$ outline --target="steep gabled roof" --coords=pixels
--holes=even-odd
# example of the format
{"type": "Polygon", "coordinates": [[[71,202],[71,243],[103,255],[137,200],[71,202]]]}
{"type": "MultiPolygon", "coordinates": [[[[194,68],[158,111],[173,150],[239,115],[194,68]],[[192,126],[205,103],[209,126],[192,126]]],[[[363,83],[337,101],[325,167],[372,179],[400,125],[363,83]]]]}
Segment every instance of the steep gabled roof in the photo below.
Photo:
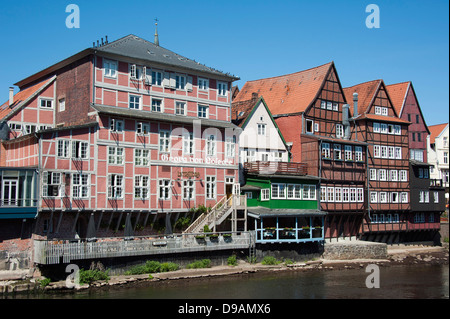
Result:
{"type": "Polygon", "coordinates": [[[403,110],[406,102],[406,100],[409,90],[411,90],[415,98],[418,109],[428,133],[430,134],[430,131],[427,125],[424,117],[418,100],[414,89],[411,81],[407,81],[409,82],[404,82],[395,84],[387,85],[385,90],[387,90],[392,103],[399,117],[402,117],[403,110]]]}
{"type": "Polygon", "coordinates": [[[406,98],[411,82],[402,82],[404,83],[400,83],[388,85],[387,84],[386,88],[388,92],[391,99],[391,101],[398,115],[401,116],[404,104],[405,104],[406,98]]]}
{"type": "MultiPolygon", "coordinates": [[[[358,92],[358,114],[362,114],[368,112],[370,107],[372,104],[381,85],[382,80],[375,80],[371,81],[362,83],[349,87],[343,89],[346,99],[348,103],[353,103],[353,94],[358,92]]],[[[353,115],[353,107],[350,107],[350,114],[353,115]]]]}
{"type": "Polygon", "coordinates": [[[326,64],[306,70],[290,74],[246,82],[235,99],[235,102],[250,100],[253,93],[257,93],[258,95],[263,97],[269,107],[272,115],[292,114],[304,112],[314,101],[318,95],[334,63],[331,62],[326,64]]]}
{"type": "Polygon", "coordinates": [[[435,143],[435,138],[439,136],[448,125],[448,123],[442,123],[444,124],[433,125],[428,127],[430,131],[430,143],[433,144],[435,143]]]}
{"type": "Polygon", "coordinates": [[[21,109],[33,98],[37,95],[43,90],[52,82],[53,82],[56,77],[55,75],[54,77],[33,85],[24,89],[20,91],[14,95],[13,104],[9,107],[9,101],[5,102],[4,104],[0,106],[0,120],[7,120],[21,109]]]}
{"type": "Polygon", "coordinates": [[[232,107],[232,123],[240,127],[240,128],[245,129],[245,127],[257,108],[258,105],[262,104],[267,112],[271,121],[277,130],[282,141],[288,150],[288,147],[283,135],[276,122],[273,117],[271,112],[263,97],[258,98],[254,96],[252,99],[245,101],[233,102],[232,107]]]}

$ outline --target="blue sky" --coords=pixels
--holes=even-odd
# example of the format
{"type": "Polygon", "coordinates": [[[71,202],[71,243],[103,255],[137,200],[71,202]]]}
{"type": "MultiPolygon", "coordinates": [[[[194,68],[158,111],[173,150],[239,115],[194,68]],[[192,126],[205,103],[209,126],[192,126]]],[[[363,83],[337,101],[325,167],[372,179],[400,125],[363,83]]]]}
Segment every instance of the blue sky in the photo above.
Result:
{"type": "Polygon", "coordinates": [[[129,34],[134,34],[153,42],[155,17],[159,20],[160,45],[168,49],[209,66],[238,76],[242,79],[234,83],[241,88],[246,81],[291,73],[334,61],[343,87],[381,78],[387,84],[412,81],[427,123],[432,125],[449,121],[449,0],[417,1],[384,0],[312,1],[288,0],[268,1],[260,0],[198,1],[112,0],[106,1],[60,0],[54,1],[2,1],[0,13],[0,35],[2,42],[0,53],[0,101],[8,100],[8,88],[18,81],[90,46],[106,34],[110,42],[129,34]],[[80,7],[80,29],[70,29],[66,27],[66,6],[72,3],[80,7]],[[372,3],[378,5],[380,12],[380,29],[370,29],[366,27],[366,6],[372,3]]]}

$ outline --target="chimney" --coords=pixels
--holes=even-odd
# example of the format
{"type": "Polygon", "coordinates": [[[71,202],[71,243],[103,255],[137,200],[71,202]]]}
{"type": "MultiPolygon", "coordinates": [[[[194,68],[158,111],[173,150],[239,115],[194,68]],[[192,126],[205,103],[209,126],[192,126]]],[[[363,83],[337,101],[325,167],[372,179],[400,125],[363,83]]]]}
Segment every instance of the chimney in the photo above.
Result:
{"type": "Polygon", "coordinates": [[[342,123],[344,127],[344,139],[349,139],[350,137],[350,128],[349,115],[349,111],[350,105],[348,104],[344,104],[342,110],[342,123]]]}
{"type": "Polygon", "coordinates": [[[252,95],[252,100],[257,100],[259,96],[257,92],[253,92],[252,95]]]}
{"type": "Polygon", "coordinates": [[[9,89],[9,106],[11,107],[13,105],[14,101],[14,89],[15,88],[11,87],[9,89]]]}
{"type": "Polygon", "coordinates": [[[354,112],[353,116],[355,119],[358,115],[358,93],[354,92],[356,93],[353,93],[353,100],[354,112]]]}

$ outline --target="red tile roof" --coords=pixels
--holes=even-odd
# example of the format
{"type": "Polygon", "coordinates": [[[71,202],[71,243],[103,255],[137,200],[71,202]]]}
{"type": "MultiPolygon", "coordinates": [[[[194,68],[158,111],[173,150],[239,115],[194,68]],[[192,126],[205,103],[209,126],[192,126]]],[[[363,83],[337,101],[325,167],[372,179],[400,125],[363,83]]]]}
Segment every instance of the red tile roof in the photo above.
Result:
{"type": "MultiPolygon", "coordinates": [[[[349,87],[343,89],[347,102],[351,105],[353,105],[353,93],[358,93],[358,114],[362,114],[367,112],[368,108],[372,103],[381,84],[382,84],[382,80],[375,80],[359,84],[349,87]]],[[[353,114],[353,107],[350,107],[350,111],[351,117],[353,114]]]]}
{"type": "Polygon", "coordinates": [[[410,86],[411,82],[407,81],[409,82],[397,83],[398,84],[387,85],[386,88],[394,108],[398,115],[401,116],[401,112],[405,101],[408,90],[410,86]]]}
{"type": "Polygon", "coordinates": [[[428,127],[430,131],[430,142],[431,144],[435,143],[435,138],[439,136],[443,130],[447,127],[448,123],[442,123],[444,124],[433,125],[428,127]]]}
{"type": "Polygon", "coordinates": [[[251,113],[252,111],[259,99],[258,98],[254,98],[249,100],[244,101],[234,102],[232,104],[232,112],[231,116],[232,122],[236,125],[240,127],[242,127],[245,122],[247,118],[251,113]]]}
{"type": "Polygon", "coordinates": [[[250,100],[252,97],[252,93],[256,93],[264,98],[273,115],[300,113],[305,111],[311,104],[317,96],[331,67],[333,66],[333,61],[326,64],[306,70],[291,74],[251,81],[246,82],[242,88],[234,101],[235,102],[250,100]]]}
{"type": "Polygon", "coordinates": [[[20,91],[14,95],[13,104],[9,107],[9,100],[0,106],[0,119],[4,119],[6,117],[11,113],[18,110],[23,104],[23,102],[28,100],[40,90],[47,86],[52,80],[53,82],[54,77],[46,80],[26,88],[20,91]]]}
{"type": "Polygon", "coordinates": [[[356,119],[356,120],[367,119],[374,120],[378,120],[386,122],[390,122],[408,124],[412,124],[408,121],[404,120],[397,117],[390,116],[378,115],[370,113],[363,113],[365,114],[360,114],[356,119]]]}

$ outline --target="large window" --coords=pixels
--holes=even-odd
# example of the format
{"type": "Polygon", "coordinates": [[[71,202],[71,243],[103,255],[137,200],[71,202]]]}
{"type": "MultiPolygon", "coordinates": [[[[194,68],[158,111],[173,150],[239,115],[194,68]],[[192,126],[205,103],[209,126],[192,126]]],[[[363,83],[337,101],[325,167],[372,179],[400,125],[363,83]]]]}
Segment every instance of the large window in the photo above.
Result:
{"type": "Polygon", "coordinates": [[[215,199],[216,197],[216,177],[214,176],[206,176],[206,198],[209,199],[215,199]]]}
{"type": "Polygon", "coordinates": [[[226,96],[227,94],[227,83],[223,82],[218,82],[217,86],[218,90],[218,95],[221,96],[226,96]]]}
{"type": "Polygon", "coordinates": [[[149,176],[143,175],[137,175],[139,176],[135,176],[134,191],[134,198],[137,199],[147,199],[149,196],[149,176]]]}
{"type": "Polygon", "coordinates": [[[192,200],[194,199],[195,189],[195,182],[192,180],[184,180],[183,183],[183,199],[186,200],[192,200]]]}
{"type": "Polygon", "coordinates": [[[170,199],[171,195],[171,180],[169,179],[163,179],[159,180],[159,187],[158,198],[161,199],[165,200],[170,199]]]}
{"type": "Polygon", "coordinates": [[[170,131],[161,130],[159,133],[159,151],[165,153],[171,152],[170,151],[170,131]]]}
{"type": "Polygon", "coordinates": [[[327,159],[331,159],[330,144],[328,143],[322,143],[322,158],[327,159]]]}
{"type": "Polygon", "coordinates": [[[87,159],[88,157],[88,146],[89,146],[88,142],[76,141],[72,141],[72,158],[79,159],[87,159]]]}
{"type": "Polygon", "coordinates": [[[134,151],[135,165],[138,166],[148,166],[150,161],[149,160],[150,151],[146,149],[135,149],[134,151]]]}
{"type": "Polygon", "coordinates": [[[272,199],[285,199],[286,197],[286,188],[285,184],[273,184],[271,185],[272,191],[272,199]]]}
{"type": "Polygon", "coordinates": [[[123,196],[123,175],[115,174],[110,174],[112,175],[108,175],[108,198],[122,198],[123,196]]]}
{"type": "Polygon", "coordinates": [[[120,147],[108,147],[108,164],[122,165],[124,161],[124,149],[120,147]]]}
{"type": "Polygon", "coordinates": [[[43,196],[46,197],[57,197],[62,196],[62,190],[63,192],[61,173],[59,172],[44,172],[43,177],[43,196]]]}
{"type": "Polygon", "coordinates": [[[201,118],[208,118],[208,111],[209,107],[207,106],[202,105],[198,105],[198,117],[201,118]]]}
{"type": "Polygon", "coordinates": [[[105,59],[103,60],[104,76],[109,77],[116,78],[117,74],[117,61],[114,61],[105,59]]]}
{"type": "Polygon", "coordinates": [[[216,154],[216,139],[215,135],[208,135],[207,140],[206,146],[207,148],[207,156],[215,156],[216,154]]]}
{"type": "Polygon", "coordinates": [[[138,109],[139,111],[141,102],[141,98],[140,96],[130,95],[129,98],[129,108],[132,109],[138,109]]]}
{"type": "Polygon", "coordinates": [[[89,174],[84,174],[76,173],[72,175],[72,196],[75,198],[88,198],[89,196],[89,174]]]}
{"type": "Polygon", "coordinates": [[[186,155],[190,155],[194,154],[194,137],[192,132],[187,132],[183,134],[183,153],[186,155]]]}

